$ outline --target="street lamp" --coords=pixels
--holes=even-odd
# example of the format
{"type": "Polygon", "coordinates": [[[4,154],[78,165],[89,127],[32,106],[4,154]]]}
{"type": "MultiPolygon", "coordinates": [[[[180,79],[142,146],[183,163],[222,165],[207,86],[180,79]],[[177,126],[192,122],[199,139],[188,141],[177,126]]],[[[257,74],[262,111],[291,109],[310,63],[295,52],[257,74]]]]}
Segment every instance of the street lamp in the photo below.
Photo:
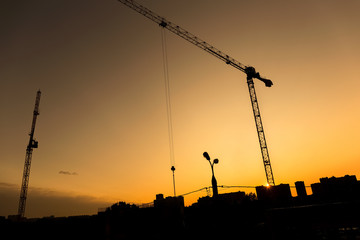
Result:
{"type": "Polygon", "coordinates": [[[218,164],[219,162],[219,160],[218,159],[214,159],[212,163],[211,163],[209,154],[206,152],[204,152],[203,155],[206,160],[208,160],[211,167],[212,173],[212,185],[213,193],[213,197],[217,197],[218,195],[217,183],[214,173],[214,164],[218,164]]]}

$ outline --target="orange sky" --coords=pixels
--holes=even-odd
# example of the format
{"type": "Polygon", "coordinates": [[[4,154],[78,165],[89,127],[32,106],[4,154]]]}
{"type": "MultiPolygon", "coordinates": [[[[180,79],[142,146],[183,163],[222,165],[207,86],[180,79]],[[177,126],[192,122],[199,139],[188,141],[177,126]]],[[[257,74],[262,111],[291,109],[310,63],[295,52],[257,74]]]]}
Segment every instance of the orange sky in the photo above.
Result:
{"type": "MultiPolygon", "coordinates": [[[[169,152],[160,28],[154,23],[115,0],[99,1],[53,1],[37,0],[30,2],[26,1],[8,2],[1,9],[0,68],[1,108],[0,129],[0,201],[6,202],[0,210],[0,215],[16,214],[26,148],[37,89],[41,89],[42,95],[35,136],[39,143],[39,148],[34,150],[30,179],[26,216],[93,214],[97,209],[118,201],[141,203],[151,202],[157,193],[173,195],[172,176],[169,152]],[[69,203],[56,206],[55,202],[67,198],[69,203]],[[49,202],[46,210],[40,203],[40,198],[49,202]],[[77,174],[73,175],[59,174],[60,170],[77,174]],[[79,209],[79,203],[89,208],[79,209]]],[[[360,112],[360,67],[359,1],[231,1],[188,0],[180,1],[138,1],[142,4],[201,38],[246,65],[252,65],[262,74],[274,82],[273,88],[266,88],[260,81],[255,84],[276,184],[303,180],[307,186],[326,176],[360,175],[358,143],[360,112]]],[[[169,69],[173,119],[177,194],[183,194],[212,184],[210,166],[201,155],[205,151],[221,162],[214,168],[219,185],[235,185],[254,186],[266,184],[266,179],[247,87],[245,74],[227,65],[175,35],[167,32],[169,69]]],[[[190,204],[206,192],[185,197],[186,204],[190,204]]]]}

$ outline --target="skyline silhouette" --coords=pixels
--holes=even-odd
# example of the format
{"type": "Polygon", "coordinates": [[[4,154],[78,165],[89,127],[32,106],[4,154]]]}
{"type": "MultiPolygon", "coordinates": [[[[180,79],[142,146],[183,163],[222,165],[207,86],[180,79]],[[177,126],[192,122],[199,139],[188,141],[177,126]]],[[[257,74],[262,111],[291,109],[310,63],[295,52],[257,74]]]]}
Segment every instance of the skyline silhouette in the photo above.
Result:
{"type": "Polygon", "coordinates": [[[77,239],[81,238],[92,239],[170,239],[197,239],[202,238],[213,239],[224,238],[261,239],[266,238],[273,239],[357,239],[360,235],[360,222],[358,218],[360,211],[360,183],[354,175],[346,175],[342,177],[320,178],[320,182],[311,184],[313,194],[305,194],[303,182],[297,182],[298,197],[292,197],[289,184],[281,184],[273,186],[260,186],[256,187],[257,196],[240,191],[236,192],[224,193],[199,198],[197,202],[189,206],[185,206],[183,196],[165,196],[157,193],[154,203],[140,206],[124,202],[118,202],[100,211],[96,215],[61,217],[52,216],[35,219],[23,219],[19,221],[18,216],[0,217],[0,231],[3,236],[11,236],[16,239],[35,236],[39,239],[46,239],[50,236],[60,239],[77,239]]]}

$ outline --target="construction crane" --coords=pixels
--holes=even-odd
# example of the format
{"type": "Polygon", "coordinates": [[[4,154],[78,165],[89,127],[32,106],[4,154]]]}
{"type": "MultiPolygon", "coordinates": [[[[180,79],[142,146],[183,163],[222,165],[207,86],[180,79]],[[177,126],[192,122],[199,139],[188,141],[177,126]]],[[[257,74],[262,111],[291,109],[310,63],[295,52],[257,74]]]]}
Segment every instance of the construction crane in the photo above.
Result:
{"type": "Polygon", "coordinates": [[[251,102],[260,145],[267,181],[267,183],[271,186],[275,185],[274,177],[271,166],[270,159],[266,142],[265,135],[261,118],[258,102],[256,95],[253,78],[263,81],[266,87],[271,87],[273,84],[271,80],[261,77],[259,73],[251,66],[247,66],[243,64],[204,41],[175,24],[158,15],[147,8],[132,0],[117,0],[120,2],[158,24],[162,27],[165,28],[184,39],[209,53],[223,61],[227,64],[238,69],[247,75],[247,82],[249,90],[251,102]]]}
{"type": "Polygon", "coordinates": [[[37,91],[37,92],[34,110],[33,113],[33,119],[32,121],[31,130],[29,134],[30,138],[29,137],[29,142],[26,149],[26,154],[24,167],[23,174],[21,190],[18,211],[18,215],[19,219],[24,218],[28,187],[30,171],[31,164],[32,154],[34,148],[38,148],[38,143],[34,138],[34,134],[37,117],[39,114],[39,106],[41,94],[40,90],[37,91]]]}

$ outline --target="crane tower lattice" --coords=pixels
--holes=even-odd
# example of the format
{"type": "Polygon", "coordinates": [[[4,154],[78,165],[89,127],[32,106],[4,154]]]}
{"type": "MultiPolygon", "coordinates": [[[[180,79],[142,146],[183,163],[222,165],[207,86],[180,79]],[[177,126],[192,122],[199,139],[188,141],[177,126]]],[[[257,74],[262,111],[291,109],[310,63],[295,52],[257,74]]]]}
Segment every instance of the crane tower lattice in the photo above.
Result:
{"type": "Polygon", "coordinates": [[[39,114],[39,106],[41,94],[40,90],[37,91],[37,92],[35,104],[31,129],[29,136],[30,136],[28,146],[27,144],[25,162],[24,166],[22,182],[20,196],[19,202],[18,213],[19,218],[23,218],[25,213],[25,208],[26,204],[27,194],[29,179],[30,171],[32,156],[33,148],[37,148],[38,147],[38,143],[34,138],[34,134],[37,117],[39,114]]]}

